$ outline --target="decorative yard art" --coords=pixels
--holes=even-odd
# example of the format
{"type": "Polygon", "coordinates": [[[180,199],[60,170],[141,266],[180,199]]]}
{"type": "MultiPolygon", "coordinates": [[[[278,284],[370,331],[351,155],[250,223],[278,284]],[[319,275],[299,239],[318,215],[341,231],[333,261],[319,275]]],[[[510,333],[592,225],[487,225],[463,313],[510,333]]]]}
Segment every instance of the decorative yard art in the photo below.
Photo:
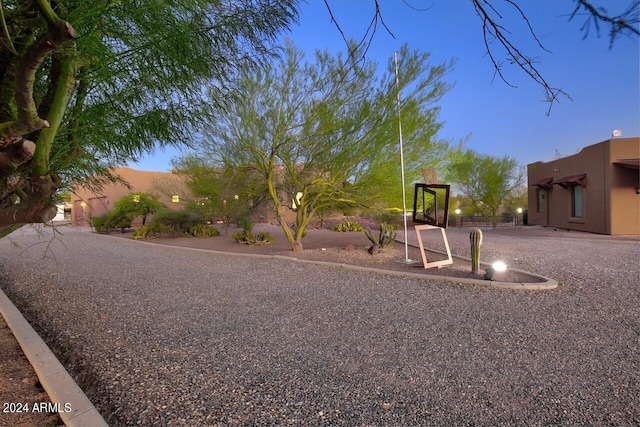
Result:
{"type": "Polygon", "coordinates": [[[423,170],[423,175],[425,179],[425,184],[415,184],[414,191],[414,199],[412,217],[413,222],[419,224],[415,226],[416,234],[420,248],[424,267],[426,269],[436,267],[440,267],[452,264],[453,262],[445,230],[447,226],[450,194],[450,185],[446,184],[438,184],[434,170],[423,170]],[[447,259],[439,261],[428,262],[421,233],[422,231],[440,229],[441,234],[445,245],[447,255],[447,259]]]}

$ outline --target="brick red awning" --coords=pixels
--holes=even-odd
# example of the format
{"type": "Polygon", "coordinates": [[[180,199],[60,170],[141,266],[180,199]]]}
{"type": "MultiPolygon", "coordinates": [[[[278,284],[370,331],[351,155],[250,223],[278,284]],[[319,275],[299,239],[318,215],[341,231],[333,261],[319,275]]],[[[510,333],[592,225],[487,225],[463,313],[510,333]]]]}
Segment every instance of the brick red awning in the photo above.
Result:
{"type": "Polygon", "coordinates": [[[622,159],[614,162],[614,164],[615,164],[622,167],[633,169],[640,169],[640,159],[622,159]]]}
{"type": "Polygon", "coordinates": [[[542,188],[548,189],[552,188],[552,185],[553,177],[548,177],[550,178],[545,178],[540,180],[533,184],[532,185],[532,186],[536,186],[542,188]]]}
{"type": "Polygon", "coordinates": [[[561,178],[552,182],[553,185],[560,185],[566,189],[569,185],[580,185],[586,188],[586,174],[578,174],[561,178]]]}

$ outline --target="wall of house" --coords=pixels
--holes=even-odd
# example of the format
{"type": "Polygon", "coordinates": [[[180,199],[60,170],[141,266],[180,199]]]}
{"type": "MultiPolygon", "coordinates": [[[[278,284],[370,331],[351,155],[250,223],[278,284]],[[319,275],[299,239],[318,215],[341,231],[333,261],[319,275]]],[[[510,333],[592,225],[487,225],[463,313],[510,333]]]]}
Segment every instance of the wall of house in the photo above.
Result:
{"type": "Polygon", "coordinates": [[[527,214],[528,218],[527,223],[531,225],[535,225],[548,226],[548,190],[541,186],[535,184],[552,175],[544,175],[549,168],[545,162],[539,161],[528,165],[527,166],[527,201],[528,199],[527,214]],[[539,212],[538,206],[539,200],[538,195],[538,191],[543,191],[543,205],[542,212],[539,212]]]}
{"type": "Polygon", "coordinates": [[[538,162],[528,165],[528,223],[534,225],[544,225],[561,228],[605,234],[640,234],[639,198],[635,190],[638,186],[638,171],[622,168],[613,163],[620,159],[638,159],[640,138],[616,138],[583,148],[579,153],[549,162],[538,162]],[[572,185],[565,187],[552,183],[545,190],[545,200],[544,213],[537,212],[537,184],[549,177],[554,182],[566,177],[586,173],[583,190],[583,216],[579,218],[572,217],[572,185]]]}
{"type": "MultiPolygon", "coordinates": [[[[123,197],[131,193],[140,192],[156,194],[160,202],[172,209],[179,210],[184,208],[187,200],[193,197],[184,184],[184,180],[180,176],[170,173],[142,171],[128,168],[115,168],[114,173],[129,183],[132,189],[120,184],[109,184],[99,191],[95,192],[89,189],[77,186],[73,188],[71,200],[71,217],[72,223],[82,226],[90,226],[90,217],[98,216],[113,208],[113,204],[123,197]],[[173,196],[178,196],[179,203],[173,202],[173,196]]],[[[264,200],[260,205],[255,207],[251,217],[252,221],[256,223],[260,222],[276,223],[277,219],[271,200],[264,200]]],[[[290,209],[289,205],[284,205],[283,216],[288,223],[295,222],[295,212],[290,209]]],[[[132,226],[141,226],[142,218],[140,217],[133,221],[132,226]]]]}
{"type": "Polygon", "coordinates": [[[604,187],[604,170],[603,165],[604,147],[600,145],[595,145],[583,149],[577,154],[549,162],[539,162],[528,165],[529,193],[529,206],[528,223],[534,225],[544,225],[561,228],[600,233],[606,233],[606,208],[607,202],[604,187]],[[551,184],[544,188],[545,194],[544,213],[537,212],[537,188],[534,184],[549,177],[555,181],[578,174],[586,174],[586,185],[583,189],[584,202],[583,207],[583,217],[577,218],[572,216],[572,186],[563,187],[557,184],[551,184]]]}
{"type": "Polygon", "coordinates": [[[640,186],[640,170],[615,164],[621,160],[640,160],[640,138],[623,138],[610,146],[610,162],[609,167],[611,190],[610,194],[611,218],[609,234],[614,235],[640,235],[640,197],[638,193],[640,186]]]}
{"type": "MultiPolygon", "coordinates": [[[[91,217],[100,215],[111,209],[116,201],[131,193],[140,192],[156,194],[160,202],[172,209],[178,210],[184,208],[184,197],[180,202],[181,185],[182,181],[180,177],[170,173],[142,171],[126,168],[114,168],[114,174],[118,175],[130,185],[130,189],[123,185],[114,183],[106,185],[101,190],[96,192],[80,186],[74,186],[72,190],[72,210],[71,215],[72,223],[82,226],[89,226],[91,217]],[[173,195],[178,196],[178,202],[173,201],[173,195]]],[[[141,225],[142,217],[135,219],[132,225],[136,226],[141,225]]]]}

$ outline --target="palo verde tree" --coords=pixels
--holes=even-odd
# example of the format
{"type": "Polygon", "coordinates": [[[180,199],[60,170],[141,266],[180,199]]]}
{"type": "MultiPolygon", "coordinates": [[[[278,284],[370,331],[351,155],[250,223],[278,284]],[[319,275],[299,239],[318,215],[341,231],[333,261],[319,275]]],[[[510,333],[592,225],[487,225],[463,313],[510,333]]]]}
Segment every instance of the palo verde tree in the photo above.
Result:
{"type": "Polygon", "coordinates": [[[100,173],[108,177],[108,167],[132,160],[158,145],[183,143],[191,139],[193,130],[212,120],[214,107],[226,103],[228,80],[235,69],[259,62],[272,51],[272,43],[278,33],[296,19],[296,0],[243,0],[228,2],[209,0],[84,1],[76,0],[2,0],[0,4],[0,231],[26,222],[45,222],[53,217],[56,190],[75,180],[82,180],[100,173]],[[217,90],[202,91],[205,84],[217,90]]]}
{"type": "Polygon", "coordinates": [[[497,222],[497,215],[501,206],[505,201],[514,196],[514,192],[521,188],[525,176],[517,161],[511,157],[507,156],[500,157],[480,154],[470,150],[465,150],[459,158],[450,165],[447,174],[447,178],[456,184],[461,193],[471,201],[476,211],[493,218],[492,224],[495,229],[497,222]]]}
{"type": "Polygon", "coordinates": [[[175,173],[185,178],[185,183],[194,199],[191,204],[208,218],[213,219],[222,219],[226,227],[234,220],[238,222],[250,216],[253,209],[266,201],[267,190],[264,181],[255,171],[230,166],[221,167],[209,158],[192,155],[188,155],[172,160],[175,173]]]}
{"type": "Polygon", "coordinates": [[[435,138],[439,128],[437,102],[450,87],[441,78],[451,69],[451,64],[430,65],[429,54],[411,50],[405,45],[400,51],[398,64],[400,79],[396,86],[394,59],[390,58],[385,70],[378,72],[377,64],[368,60],[358,61],[352,56],[334,55],[318,51],[313,62],[306,62],[298,49],[289,43],[285,56],[261,69],[238,75],[237,100],[221,112],[219,118],[205,129],[206,136],[199,151],[199,157],[210,159],[216,167],[243,170],[248,174],[258,174],[267,190],[278,220],[294,250],[302,250],[302,239],[309,224],[316,214],[340,205],[375,207],[401,206],[401,189],[399,159],[397,100],[398,88],[402,93],[402,108],[405,160],[406,168],[419,174],[422,167],[433,167],[446,159],[449,152],[449,144],[435,138]],[[294,201],[297,220],[292,228],[284,219],[284,210],[294,201]]]}

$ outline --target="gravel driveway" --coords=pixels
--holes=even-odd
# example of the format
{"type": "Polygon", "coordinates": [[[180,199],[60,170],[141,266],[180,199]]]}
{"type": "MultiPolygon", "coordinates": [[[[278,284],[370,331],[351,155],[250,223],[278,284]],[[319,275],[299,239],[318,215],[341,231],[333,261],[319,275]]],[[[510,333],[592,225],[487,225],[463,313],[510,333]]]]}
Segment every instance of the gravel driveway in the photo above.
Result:
{"type": "MultiPolygon", "coordinates": [[[[482,251],[490,257],[509,257],[514,267],[555,278],[561,285],[554,291],[528,292],[441,283],[349,271],[283,261],[214,254],[146,244],[69,229],[56,239],[25,230],[0,241],[0,285],[68,368],[110,425],[208,425],[506,425],[640,425],[640,245],[639,240],[569,234],[528,238],[486,233],[482,251]]],[[[465,238],[451,230],[450,241],[465,238]]]]}

